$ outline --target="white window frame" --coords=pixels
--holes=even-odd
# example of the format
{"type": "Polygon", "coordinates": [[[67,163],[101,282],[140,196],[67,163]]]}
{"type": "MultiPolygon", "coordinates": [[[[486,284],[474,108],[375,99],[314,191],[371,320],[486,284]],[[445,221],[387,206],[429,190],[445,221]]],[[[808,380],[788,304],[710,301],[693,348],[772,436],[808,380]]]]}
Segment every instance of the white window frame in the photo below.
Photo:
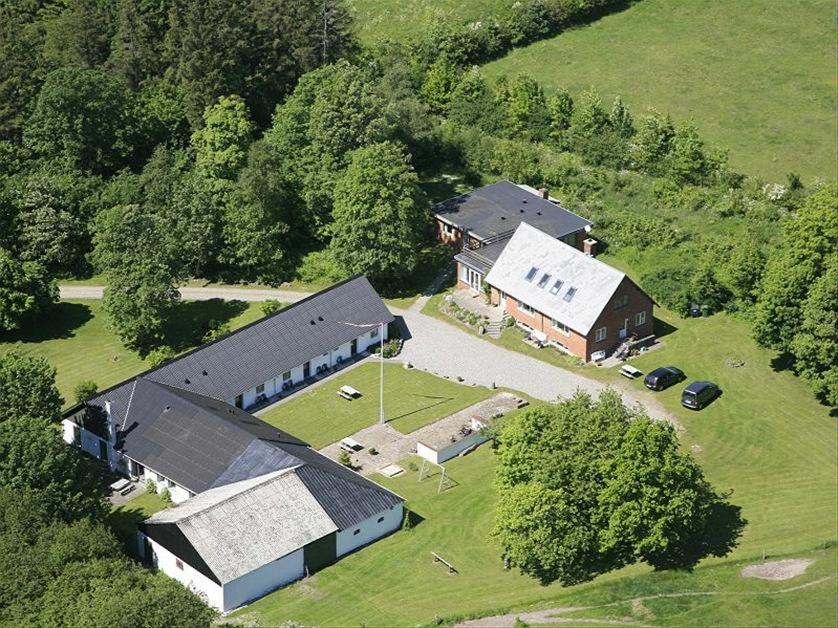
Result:
{"type": "Polygon", "coordinates": [[[256,386],[255,390],[257,395],[259,394],[263,394],[265,390],[265,384],[261,384],[256,386]]]}
{"type": "Polygon", "coordinates": [[[640,311],[642,312],[638,312],[635,316],[635,324],[636,326],[640,326],[646,323],[646,311],[640,311]]]}
{"type": "Polygon", "coordinates": [[[604,341],[607,337],[607,326],[599,327],[595,332],[595,342],[599,343],[604,341]]]}
{"type": "Polygon", "coordinates": [[[447,223],[443,222],[443,230],[446,235],[453,235],[455,232],[455,227],[447,223]]]}
{"type": "Polygon", "coordinates": [[[283,382],[287,381],[291,379],[292,375],[291,370],[284,372],[281,377],[283,382]]]}
{"type": "Polygon", "coordinates": [[[531,316],[535,314],[535,309],[533,308],[529,305],[523,302],[519,301],[518,305],[520,310],[525,313],[531,316]]]}
{"type": "Polygon", "coordinates": [[[379,335],[379,327],[374,327],[374,328],[370,330],[370,338],[377,338],[379,335]]]}
{"type": "Polygon", "coordinates": [[[558,331],[566,336],[570,336],[570,328],[566,325],[555,319],[551,319],[551,325],[553,329],[558,331]]]}

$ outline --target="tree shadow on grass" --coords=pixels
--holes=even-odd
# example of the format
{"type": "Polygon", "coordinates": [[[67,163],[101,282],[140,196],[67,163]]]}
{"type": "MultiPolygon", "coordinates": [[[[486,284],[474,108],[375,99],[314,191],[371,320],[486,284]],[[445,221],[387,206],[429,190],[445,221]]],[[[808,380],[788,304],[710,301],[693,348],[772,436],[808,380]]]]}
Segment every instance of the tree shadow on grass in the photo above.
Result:
{"type": "Polygon", "coordinates": [[[795,362],[794,356],[789,353],[780,353],[771,358],[770,365],[773,371],[779,372],[791,370],[795,362]]]}
{"type": "Polygon", "coordinates": [[[92,319],[93,315],[89,306],[84,304],[65,302],[59,302],[39,317],[25,322],[23,328],[19,330],[0,333],[0,342],[18,342],[34,344],[49,340],[70,338],[75,336],[76,330],[92,319]]]}
{"type": "Polygon", "coordinates": [[[169,313],[164,331],[164,343],[179,352],[190,348],[201,343],[203,338],[211,329],[227,323],[248,309],[248,305],[245,301],[234,300],[210,299],[212,300],[180,302],[174,305],[169,313]]]}
{"type": "Polygon", "coordinates": [[[147,517],[146,513],[141,509],[135,507],[131,508],[130,503],[115,508],[108,516],[106,520],[107,523],[123,546],[125,553],[134,558],[138,558],[137,541],[137,525],[147,517]]]}
{"type": "Polygon", "coordinates": [[[666,336],[678,330],[678,328],[671,324],[659,318],[655,317],[653,325],[654,332],[657,338],[661,338],[666,336]]]}

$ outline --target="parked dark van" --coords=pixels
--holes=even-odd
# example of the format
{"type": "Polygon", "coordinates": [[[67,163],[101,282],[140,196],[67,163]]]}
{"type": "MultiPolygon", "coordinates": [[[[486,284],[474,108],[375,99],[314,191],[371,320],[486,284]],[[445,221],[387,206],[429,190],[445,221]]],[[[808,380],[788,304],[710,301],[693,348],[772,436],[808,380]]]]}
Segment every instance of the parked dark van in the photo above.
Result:
{"type": "Polygon", "coordinates": [[[684,380],[685,376],[681,370],[670,366],[668,367],[659,367],[648,374],[644,379],[644,383],[647,388],[656,391],[660,391],[684,380]]]}
{"type": "Polygon", "coordinates": [[[703,408],[720,394],[720,390],[718,386],[712,382],[702,381],[696,381],[688,385],[682,393],[681,402],[684,407],[691,409],[699,410],[703,408]]]}

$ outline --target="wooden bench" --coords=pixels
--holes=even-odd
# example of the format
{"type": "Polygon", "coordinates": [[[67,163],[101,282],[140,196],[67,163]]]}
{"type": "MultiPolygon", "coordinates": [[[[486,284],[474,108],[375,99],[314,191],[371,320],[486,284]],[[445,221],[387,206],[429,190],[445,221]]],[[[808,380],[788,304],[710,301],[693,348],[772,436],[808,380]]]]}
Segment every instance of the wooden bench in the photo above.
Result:
{"type": "Polygon", "coordinates": [[[625,364],[619,369],[619,373],[624,376],[630,379],[634,379],[639,376],[643,374],[640,370],[630,365],[625,364]]]}
{"type": "Polygon", "coordinates": [[[448,569],[449,574],[455,573],[459,573],[458,572],[451,563],[444,559],[436,553],[432,551],[431,553],[434,559],[433,563],[439,562],[443,563],[448,569]]]}
{"type": "Polygon", "coordinates": [[[344,385],[337,392],[338,396],[351,401],[361,396],[360,392],[348,385],[344,385]]]}

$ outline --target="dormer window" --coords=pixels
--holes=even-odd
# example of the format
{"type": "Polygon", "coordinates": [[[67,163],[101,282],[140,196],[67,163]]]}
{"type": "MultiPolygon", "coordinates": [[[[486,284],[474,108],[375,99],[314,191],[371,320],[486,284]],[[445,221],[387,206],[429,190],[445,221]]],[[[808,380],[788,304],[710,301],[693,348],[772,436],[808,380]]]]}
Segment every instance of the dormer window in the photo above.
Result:
{"type": "Polygon", "coordinates": [[[548,274],[544,274],[541,278],[538,283],[538,287],[543,289],[547,285],[551,278],[552,277],[548,274]]]}
{"type": "Polygon", "coordinates": [[[531,267],[531,268],[525,277],[525,281],[532,282],[538,272],[538,268],[536,267],[531,267]]]}
{"type": "Polygon", "coordinates": [[[550,294],[557,295],[561,289],[563,285],[563,281],[559,279],[558,279],[550,290],[550,294]]]}
{"type": "Polygon", "coordinates": [[[566,302],[570,302],[576,294],[577,290],[575,287],[570,287],[567,291],[563,298],[566,302]]]}

